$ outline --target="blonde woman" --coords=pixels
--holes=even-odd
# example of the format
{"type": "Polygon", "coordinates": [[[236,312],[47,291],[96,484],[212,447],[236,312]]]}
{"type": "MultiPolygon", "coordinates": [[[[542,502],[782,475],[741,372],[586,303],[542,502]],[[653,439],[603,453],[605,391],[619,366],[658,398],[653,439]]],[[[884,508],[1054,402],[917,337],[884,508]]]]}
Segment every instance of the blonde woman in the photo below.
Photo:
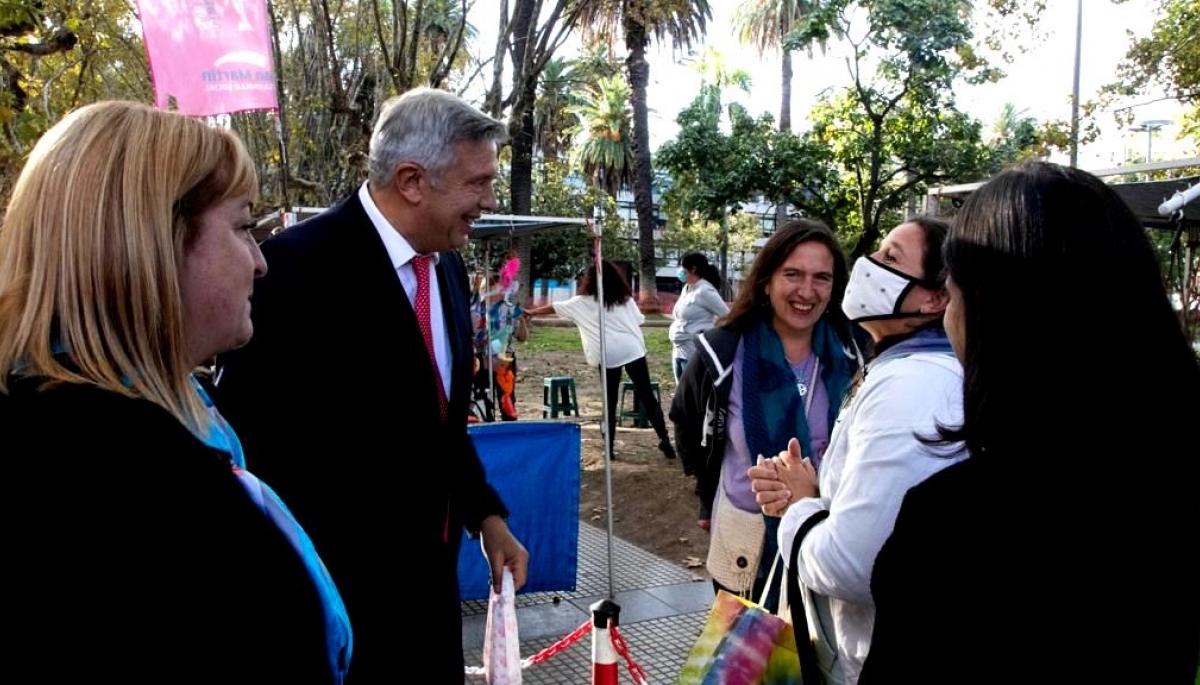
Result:
{"type": "Polygon", "coordinates": [[[2,501],[10,509],[0,525],[11,588],[6,617],[20,627],[9,649],[38,671],[38,680],[67,682],[115,677],[124,682],[168,682],[185,675],[196,682],[341,683],[351,654],[350,627],[338,593],[307,537],[271,490],[241,468],[237,437],[209,403],[190,371],[220,352],[245,344],[252,337],[249,296],[266,265],[249,230],[258,177],[237,137],[193,119],[132,103],[107,101],[71,112],[38,142],[21,173],[0,231],[0,422],[9,441],[2,501]]]}

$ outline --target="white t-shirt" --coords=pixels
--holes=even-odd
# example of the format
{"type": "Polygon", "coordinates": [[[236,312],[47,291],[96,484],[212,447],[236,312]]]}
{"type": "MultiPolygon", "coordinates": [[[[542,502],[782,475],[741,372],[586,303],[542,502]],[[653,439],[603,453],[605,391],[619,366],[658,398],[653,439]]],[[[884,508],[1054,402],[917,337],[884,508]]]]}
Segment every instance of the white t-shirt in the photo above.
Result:
{"type": "MultiPolygon", "coordinates": [[[[605,310],[605,334],[606,368],[616,368],[646,356],[646,347],[640,326],[644,321],[644,317],[633,298],[629,298],[623,303],[605,310]]],[[[589,365],[600,366],[600,338],[599,303],[593,296],[577,295],[565,301],[553,303],[554,310],[558,315],[571,321],[578,327],[586,359],[589,365]]]]}

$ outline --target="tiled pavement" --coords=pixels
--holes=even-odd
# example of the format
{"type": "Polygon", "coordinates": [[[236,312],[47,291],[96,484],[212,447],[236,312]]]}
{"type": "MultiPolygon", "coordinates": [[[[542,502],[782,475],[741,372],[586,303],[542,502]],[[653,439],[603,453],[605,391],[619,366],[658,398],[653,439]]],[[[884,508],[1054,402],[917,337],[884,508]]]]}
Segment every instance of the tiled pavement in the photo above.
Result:
{"type": "MultiPolygon", "coordinates": [[[[629,649],[630,658],[643,668],[650,683],[656,685],[673,683],[705,621],[713,599],[711,582],[671,561],[654,556],[618,538],[611,539],[614,600],[620,607],[619,630],[629,649]]],[[[589,606],[609,595],[608,535],[605,531],[582,522],[579,526],[579,552],[576,591],[568,593],[535,593],[516,597],[517,615],[522,657],[527,659],[565,637],[591,619],[589,606]]],[[[526,685],[589,685],[591,681],[591,633],[562,652],[524,670],[523,681],[526,685]]],[[[467,666],[481,666],[487,601],[463,601],[463,645],[467,666]]],[[[620,664],[620,683],[633,683],[624,664],[620,664]]],[[[482,677],[471,680],[482,683],[482,677]]]]}

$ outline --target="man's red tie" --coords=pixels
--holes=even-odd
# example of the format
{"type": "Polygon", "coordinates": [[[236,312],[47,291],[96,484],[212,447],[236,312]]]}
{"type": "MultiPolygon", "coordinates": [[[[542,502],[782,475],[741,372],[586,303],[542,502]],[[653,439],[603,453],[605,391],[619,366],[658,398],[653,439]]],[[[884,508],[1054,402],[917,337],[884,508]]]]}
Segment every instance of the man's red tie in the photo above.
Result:
{"type": "Polygon", "coordinates": [[[434,346],[431,326],[430,301],[430,257],[426,255],[416,255],[411,260],[417,281],[417,287],[414,308],[423,338],[428,352],[435,378],[440,417],[443,425],[448,421],[448,400],[440,373],[434,346]]]}

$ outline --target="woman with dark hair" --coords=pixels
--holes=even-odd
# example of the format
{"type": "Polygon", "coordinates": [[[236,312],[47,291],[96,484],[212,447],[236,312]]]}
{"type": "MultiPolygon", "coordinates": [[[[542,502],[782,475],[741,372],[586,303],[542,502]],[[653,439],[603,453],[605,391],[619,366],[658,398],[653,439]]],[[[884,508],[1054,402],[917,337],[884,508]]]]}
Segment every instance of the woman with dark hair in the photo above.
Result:
{"type": "MultiPolygon", "coordinates": [[[[683,372],[670,412],[685,473],[697,477],[701,527],[712,530],[707,567],[717,589],[760,598],[777,551],[778,517],[763,515],[746,473],[760,455],[776,455],[796,437],[804,453],[820,462],[842,398],[858,366],[858,358],[841,305],[848,274],[844,256],[834,234],[821,223],[799,219],[783,224],[759,252],[726,318],[697,339],[697,354],[683,372]]],[[[767,599],[768,608],[777,609],[779,572],[767,599]]]]}
{"type": "Polygon", "coordinates": [[[669,338],[673,346],[673,364],[674,378],[678,384],[685,367],[694,350],[696,338],[705,331],[713,327],[717,318],[727,315],[730,309],[720,296],[721,279],[717,270],[702,253],[692,252],[683,256],[677,274],[683,285],[680,296],[673,309],[673,321],[669,330],[669,338]]]}
{"type": "MultiPolygon", "coordinates": [[[[786,452],[750,468],[749,476],[764,514],[782,516],[778,540],[788,572],[796,575],[816,631],[819,666],[826,683],[855,683],[869,648],[874,615],[869,586],[874,559],[890,532],[906,490],[966,456],[961,442],[938,447],[920,439],[935,434],[938,424],[961,422],[962,369],[952,350],[942,321],[948,298],[943,272],[942,247],[948,225],[935,219],[920,217],[897,226],[886,235],[877,251],[855,263],[842,305],[843,312],[871,336],[873,357],[856,380],[831,436],[819,474],[794,439],[786,452]]],[[[789,597],[795,607],[802,598],[789,597]]]]}
{"type": "Polygon", "coordinates": [[[878,619],[860,683],[1079,682],[1194,683],[1200,645],[1200,573],[1195,560],[1200,541],[1200,461],[1196,458],[1195,423],[1200,413],[1200,368],[1164,291],[1158,263],[1144,227],[1111,187],[1087,172],[1037,161],[1000,174],[968,196],[953,224],[945,249],[950,299],[945,318],[950,340],[964,368],[963,421],[940,428],[941,441],[965,441],[970,456],[908,491],[891,536],[878,555],[871,583],[878,619]],[[1086,333],[1099,333],[1088,345],[1070,344],[1086,333]]]}
{"type": "MultiPolygon", "coordinates": [[[[617,415],[617,399],[623,369],[634,384],[635,393],[659,439],[659,448],[666,458],[675,458],[659,400],[653,394],[646,356],[647,350],[640,326],[645,320],[634,299],[632,290],[621,271],[611,262],[603,260],[604,341],[605,355],[602,375],[607,386],[608,436],[610,454],[614,444],[617,415]]],[[[594,267],[586,270],[581,279],[579,294],[567,300],[525,310],[530,317],[554,313],[573,322],[579,330],[584,352],[589,365],[601,368],[601,341],[599,288],[594,267]]]]}

